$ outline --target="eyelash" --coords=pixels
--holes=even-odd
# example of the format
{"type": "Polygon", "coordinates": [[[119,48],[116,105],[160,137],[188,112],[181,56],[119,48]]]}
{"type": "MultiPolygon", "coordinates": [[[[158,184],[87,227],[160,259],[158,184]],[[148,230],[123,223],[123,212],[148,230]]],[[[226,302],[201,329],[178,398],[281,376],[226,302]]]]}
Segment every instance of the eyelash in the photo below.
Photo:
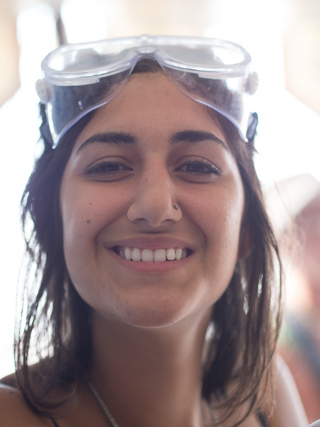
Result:
{"type": "Polygon", "coordinates": [[[221,169],[212,163],[206,160],[202,159],[198,159],[194,160],[190,160],[182,166],[177,169],[180,170],[183,168],[190,166],[194,166],[199,167],[199,165],[202,169],[202,171],[197,171],[188,170],[184,171],[187,173],[191,173],[195,175],[209,175],[213,174],[217,176],[221,174],[221,169]]]}
{"type": "MultiPolygon", "coordinates": [[[[221,173],[221,169],[212,163],[206,160],[202,159],[196,159],[194,160],[189,160],[181,166],[175,169],[178,172],[183,172],[189,174],[200,176],[214,175],[219,176],[221,173]]],[[[126,171],[132,171],[132,169],[118,162],[108,161],[103,161],[88,168],[86,172],[87,175],[110,175],[126,171]]]]}
{"type": "Polygon", "coordinates": [[[120,163],[116,162],[109,161],[109,162],[104,161],[99,163],[98,163],[88,168],[86,172],[87,175],[98,174],[111,174],[116,173],[127,170],[131,170],[132,169],[120,163]],[[107,170],[111,167],[113,167],[113,170],[107,170]]]}

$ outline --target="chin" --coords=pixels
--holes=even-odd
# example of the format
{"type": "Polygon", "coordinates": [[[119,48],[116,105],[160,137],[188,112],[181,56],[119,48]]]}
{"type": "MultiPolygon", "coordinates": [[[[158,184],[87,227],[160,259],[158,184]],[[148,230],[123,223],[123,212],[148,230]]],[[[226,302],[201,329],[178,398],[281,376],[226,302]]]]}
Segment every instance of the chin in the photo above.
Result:
{"type": "Polygon", "coordinates": [[[123,319],[124,323],[131,325],[138,328],[149,329],[159,329],[168,327],[178,323],[185,317],[176,311],[172,312],[163,308],[162,309],[142,310],[133,310],[126,314],[126,318],[123,319]]]}
{"type": "Polygon", "coordinates": [[[202,317],[204,314],[207,318],[208,309],[211,313],[212,306],[207,306],[200,309],[192,308],[184,306],[177,307],[170,303],[166,304],[159,301],[158,303],[147,307],[139,307],[127,309],[122,319],[125,324],[144,329],[155,329],[159,330],[162,328],[167,328],[175,325],[180,326],[184,323],[188,324],[188,321],[194,323],[196,317],[202,317]]]}

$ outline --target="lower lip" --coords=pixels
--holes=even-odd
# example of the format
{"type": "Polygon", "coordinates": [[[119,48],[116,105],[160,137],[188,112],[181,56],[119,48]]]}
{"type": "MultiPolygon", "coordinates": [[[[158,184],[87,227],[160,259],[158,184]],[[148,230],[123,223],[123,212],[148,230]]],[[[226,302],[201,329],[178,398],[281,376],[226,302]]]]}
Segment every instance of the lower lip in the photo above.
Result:
{"type": "Polygon", "coordinates": [[[190,258],[194,255],[192,254],[185,258],[181,260],[157,262],[130,261],[124,259],[112,250],[108,249],[113,257],[118,262],[124,267],[135,271],[146,272],[155,272],[159,273],[174,270],[184,266],[185,264],[189,262],[190,258]]]}

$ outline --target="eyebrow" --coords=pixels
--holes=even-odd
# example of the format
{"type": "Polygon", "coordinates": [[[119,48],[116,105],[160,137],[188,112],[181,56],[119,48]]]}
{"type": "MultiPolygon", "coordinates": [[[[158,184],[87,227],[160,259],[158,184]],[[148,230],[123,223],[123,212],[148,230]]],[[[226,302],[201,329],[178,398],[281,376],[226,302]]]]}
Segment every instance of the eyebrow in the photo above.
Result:
{"type": "Polygon", "coordinates": [[[226,143],[214,134],[210,132],[195,130],[185,130],[175,133],[171,138],[171,142],[173,145],[179,143],[189,143],[191,144],[203,141],[210,140],[216,142],[228,151],[229,151],[229,149],[226,143]]]}
{"type": "MultiPolygon", "coordinates": [[[[225,150],[229,151],[227,144],[213,133],[204,131],[196,130],[183,130],[185,131],[180,131],[173,134],[170,139],[170,143],[173,145],[181,143],[185,144],[191,144],[203,141],[210,140],[215,142],[222,146],[225,150]]],[[[93,135],[83,142],[78,149],[77,153],[85,147],[90,144],[95,143],[103,143],[120,145],[123,144],[135,144],[137,139],[136,137],[129,133],[121,132],[101,132],[93,135]]]]}
{"type": "Polygon", "coordinates": [[[103,133],[98,133],[93,135],[83,142],[77,150],[77,153],[83,149],[83,148],[92,143],[103,143],[120,145],[121,144],[133,144],[136,142],[136,138],[134,136],[129,133],[109,132],[101,132],[103,133]]]}

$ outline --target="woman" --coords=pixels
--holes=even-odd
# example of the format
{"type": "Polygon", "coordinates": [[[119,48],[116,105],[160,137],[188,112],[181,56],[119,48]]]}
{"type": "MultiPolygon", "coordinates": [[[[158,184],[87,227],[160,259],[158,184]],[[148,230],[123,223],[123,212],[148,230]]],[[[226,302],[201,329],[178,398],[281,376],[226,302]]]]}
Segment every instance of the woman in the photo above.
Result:
{"type": "Polygon", "coordinates": [[[38,84],[43,122],[41,127],[44,149],[29,180],[22,200],[23,220],[31,263],[28,278],[37,296],[28,295],[22,308],[25,322],[20,325],[21,334],[18,340],[16,381],[11,378],[4,380],[16,388],[2,388],[1,397],[5,423],[12,425],[54,426],[170,426],[174,427],[290,425],[301,426],[304,421],[303,411],[299,412],[285,382],[287,378],[281,370],[277,384],[272,379],[273,357],[280,324],[281,280],[278,286],[273,273],[278,251],[262,202],[259,184],[253,165],[254,137],[258,116],[247,112],[246,102],[255,87],[255,75],[249,72],[250,56],[241,47],[225,42],[206,39],[144,36],[140,38],[122,39],[64,47],[52,53],[43,63],[44,79],[38,84]],[[273,388],[284,412],[277,406],[272,416],[273,388]],[[30,217],[34,225],[30,234],[28,226],[30,217]],[[31,365],[31,356],[37,356],[36,363],[31,365]]]}

